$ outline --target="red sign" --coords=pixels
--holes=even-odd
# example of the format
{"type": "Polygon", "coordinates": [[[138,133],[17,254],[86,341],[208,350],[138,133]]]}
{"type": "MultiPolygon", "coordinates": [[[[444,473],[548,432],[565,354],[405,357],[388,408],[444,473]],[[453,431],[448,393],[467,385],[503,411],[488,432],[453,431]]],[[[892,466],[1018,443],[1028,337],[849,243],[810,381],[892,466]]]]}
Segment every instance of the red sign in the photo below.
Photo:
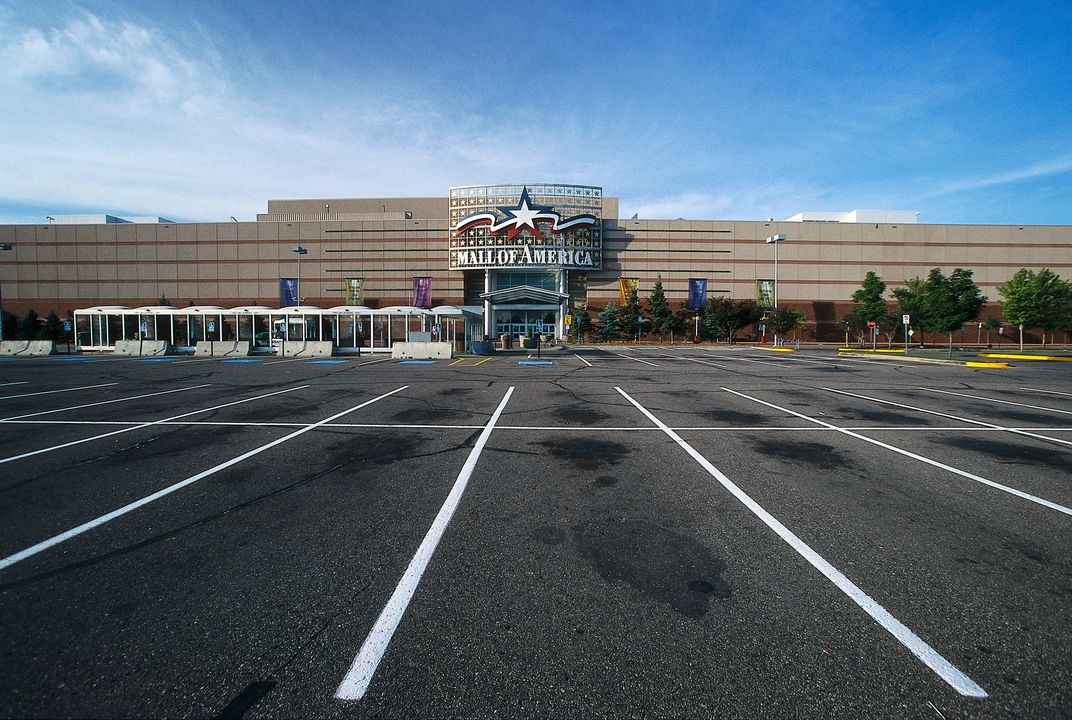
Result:
{"type": "Polygon", "coordinates": [[[875,321],[868,321],[867,326],[869,329],[873,329],[877,326],[875,321]]]}

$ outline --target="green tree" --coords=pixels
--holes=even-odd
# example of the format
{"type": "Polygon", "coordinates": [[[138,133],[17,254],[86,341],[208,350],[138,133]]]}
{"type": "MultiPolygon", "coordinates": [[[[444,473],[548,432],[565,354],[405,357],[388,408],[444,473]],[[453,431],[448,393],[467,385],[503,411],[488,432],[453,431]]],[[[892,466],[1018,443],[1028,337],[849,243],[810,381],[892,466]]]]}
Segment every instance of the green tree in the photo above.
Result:
{"type": "Polygon", "coordinates": [[[648,300],[651,331],[659,335],[668,335],[673,327],[674,314],[666,300],[665,294],[661,280],[661,276],[658,276],[648,300]]]}
{"type": "Polygon", "coordinates": [[[1062,280],[1059,276],[1048,269],[1043,269],[1036,274],[1035,280],[1039,305],[1039,327],[1043,330],[1042,345],[1046,347],[1046,333],[1050,332],[1051,338],[1057,331],[1064,330],[1068,325],[1068,319],[1072,311],[1072,283],[1062,280]]]}
{"type": "Polygon", "coordinates": [[[38,339],[45,340],[52,340],[55,344],[59,342],[63,333],[63,323],[53,310],[46,318],[38,334],[38,339]]]}
{"type": "Polygon", "coordinates": [[[869,271],[864,278],[861,288],[855,291],[852,296],[854,306],[851,311],[866,322],[872,321],[878,323],[882,321],[887,312],[887,305],[884,296],[886,285],[876,273],[869,271]]]}
{"type": "Polygon", "coordinates": [[[920,347],[924,345],[924,330],[932,330],[927,313],[925,281],[918,277],[914,277],[905,281],[905,287],[893,289],[893,294],[898,303],[899,314],[908,314],[910,318],[909,327],[920,331],[920,347]]]}
{"type": "Polygon", "coordinates": [[[17,337],[19,318],[14,314],[3,309],[0,313],[0,339],[14,339],[17,337]]]}
{"type": "Polygon", "coordinates": [[[866,322],[858,315],[852,312],[850,312],[844,316],[842,323],[844,329],[847,337],[855,337],[858,344],[863,345],[864,341],[864,335],[867,329],[866,322]]]}
{"type": "Polygon", "coordinates": [[[723,296],[719,296],[710,298],[701,320],[702,334],[705,339],[717,340],[724,337],[728,338],[731,332],[734,303],[731,299],[723,296]]]}
{"type": "Polygon", "coordinates": [[[801,325],[805,319],[805,315],[800,311],[796,309],[786,308],[783,307],[769,312],[764,320],[765,325],[775,334],[783,337],[788,334],[801,325]]]}
{"type": "Polygon", "coordinates": [[[903,333],[901,322],[902,316],[895,312],[887,312],[881,320],[877,321],[882,332],[887,338],[887,348],[892,347],[892,342],[897,338],[899,330],[903,333]]]}
{"type": "Polygon", "coordinates": [[[586,337],[592,333],[593,327],[586,303],[582,303],[572,311],[573,320],[568,335],[572,335],[576,342],[583,342],[586,337]]]}
{"type": "Polygon", "coordinates": [[[696,324],[695,319],[697,312],[688,307],[687,302],[681,302],[673,316],[672,327],[674,331],[683,333],[687,337],[692,337],[696,332],[696,324]]]}
{"type": "Polygon", "coordinates": [[[599,326],[596,332],[596,339],[601,342],[605,342],[620,339],[622,334],[621,310],[613,303],[608,303],[599,314],[599,326]]]}
{"type": "Polygon", "coordinates": [[[743,328],[755,325],[763,318],[764,310],[755,300],[741,300],[733,303],[733,307],[730,318],[730,324],[729,333],[730,343],[733,344],[737,330],[743,328]]]}
{"type": "Polygon", "coordinates": [[[27,312],[25,316],[18,321],[16,333],[16,339],[25,340],[32,340],[36,339],[40,328],[40,320],[38,315],[35,310],[31,308],[27,312]]]}
{"type": "Polygon", "coordinates": [[[956,268],[948,278],[939,268],[932,268],[925,283],[924,317],[932,324],[934,331],[946,333],[948,338],[948,356],[952,357],[952,335],[955,330],[959,329],[968,321],[974,319],[985,302],[984,298],[972,278],[973,274],[971,270],[956,268]]]}
{"type": "Polygon", "coordinates": [[[998,286],[998,292],[1005,299],[1000,304],[1003,315],[1008,322],[1019,327],[1019,339],[1020,351],[1023,352],[1023,327],[1042,327],[1042,308],[1043,300],[1040,296],[1040,284],[1034,271],[1026,268],[1020,268],[1007,283],[998,286]]]}
{"type": "Polygon", "coordinates": [[[623,339],[632,339],[636,337],[637,333],[637,317],[641,315],[637,286],[630,282],[630,289],[626,301],[620,308],[619,317],[620,332],[623,339]]]}
{"type": "Polygon", "coordinates": [[[987,331],[986,340],[987,346],[988,348],[992,346],[991,338],[991,334],[994,328],[1000,327],[1001,323],[1000,319],[991,315],[986,318],[983,322],[983,326],[987,331]]]}

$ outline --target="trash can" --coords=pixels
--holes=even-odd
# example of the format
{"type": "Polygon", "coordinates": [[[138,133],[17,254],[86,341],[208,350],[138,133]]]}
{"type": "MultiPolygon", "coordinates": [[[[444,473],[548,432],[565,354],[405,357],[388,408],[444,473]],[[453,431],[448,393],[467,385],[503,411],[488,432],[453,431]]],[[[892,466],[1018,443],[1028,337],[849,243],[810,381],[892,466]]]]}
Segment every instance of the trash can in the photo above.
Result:
{"type": "Polygon", "coordinates": [[[511,349],[512,345],[511,336],[508,334],[501,334],[500,337],[500,345],[502,350],[511,349]]]}

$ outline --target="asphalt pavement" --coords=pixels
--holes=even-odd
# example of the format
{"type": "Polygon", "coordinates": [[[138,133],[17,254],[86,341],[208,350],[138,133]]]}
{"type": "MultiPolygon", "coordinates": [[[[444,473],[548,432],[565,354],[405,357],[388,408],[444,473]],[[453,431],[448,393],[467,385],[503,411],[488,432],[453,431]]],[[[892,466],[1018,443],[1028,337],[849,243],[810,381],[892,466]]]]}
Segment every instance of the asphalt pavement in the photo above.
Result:
{"type": "Polygon", "coordinates": [[[533,359],[518,353],[415,364],[368,356],[333,362],[265,358],[239,363],[208,359],[45,358],[0,361],[0,717],[395,717],[997,718],[1072,717],[1072,363],[1030,362],[999,370],[836,355],[819,349],[777,354],[747,347],[558,348],[533,359]]]}

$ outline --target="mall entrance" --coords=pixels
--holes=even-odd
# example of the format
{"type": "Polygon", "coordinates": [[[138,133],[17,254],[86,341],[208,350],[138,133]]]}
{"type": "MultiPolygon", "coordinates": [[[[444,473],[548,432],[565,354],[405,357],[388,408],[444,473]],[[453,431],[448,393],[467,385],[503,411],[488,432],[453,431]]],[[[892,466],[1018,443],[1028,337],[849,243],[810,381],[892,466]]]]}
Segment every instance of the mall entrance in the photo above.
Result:
{"type": "Polygon", "coordinates": [[[559,317],[558,306],[552,307],[504,308],[500,306],[494,309],[494,337],[504,335],[534,337],[537,335],[555,334],[559,317]]]}

